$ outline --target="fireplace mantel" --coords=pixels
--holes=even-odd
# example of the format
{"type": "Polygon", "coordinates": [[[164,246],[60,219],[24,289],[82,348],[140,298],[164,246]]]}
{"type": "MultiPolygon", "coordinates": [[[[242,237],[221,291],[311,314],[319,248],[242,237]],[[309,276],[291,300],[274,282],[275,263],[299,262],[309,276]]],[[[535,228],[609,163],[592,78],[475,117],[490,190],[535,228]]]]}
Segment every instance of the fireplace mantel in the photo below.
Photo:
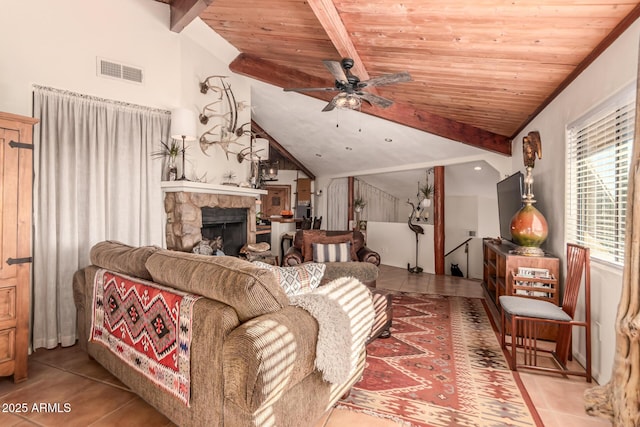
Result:
{"type": "Polygon", "coordinates": [[[237,196],[252,196],[257,198],[262,195],[266,195],[268,191],[259,189],[231,186],[214,184],[186,181],[163,181],[161,184],[162,191],[166,193],[175,192],[191,192],[209,194],[236,195],[237,196]]]}
{"type": "Polygon", "coordinates": [[[160,183],[164,196],[164,205],[167,216],[166,231],[166,243],[168,249],[190,252],[195,245],[202,240],[202,207],[239,208],[244,208],[247,212],[247,243],[255,243],[256,227],[256,200],[268,191],[249,188],[184,181],[170,181],[160,183]]]}

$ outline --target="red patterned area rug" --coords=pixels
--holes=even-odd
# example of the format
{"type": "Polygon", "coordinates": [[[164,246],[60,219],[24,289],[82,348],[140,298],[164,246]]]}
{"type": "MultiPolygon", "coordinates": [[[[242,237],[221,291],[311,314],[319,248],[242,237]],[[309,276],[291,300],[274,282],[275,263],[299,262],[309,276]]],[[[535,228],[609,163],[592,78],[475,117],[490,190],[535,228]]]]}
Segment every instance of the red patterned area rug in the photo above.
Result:
{"type": "Polygon", "coordinates": [[[517,376],[510,371],[482,299],[396,292],[393,298],[393,317],[392,338],[377,339],[367,347],[368,353],[363,379],[353,388],[348,398],[338,402],[338,407],[369,413],[381,417],[393,419],[407,425],[419,427],[435,426],[542,426],[541,421],[517,376]]]}

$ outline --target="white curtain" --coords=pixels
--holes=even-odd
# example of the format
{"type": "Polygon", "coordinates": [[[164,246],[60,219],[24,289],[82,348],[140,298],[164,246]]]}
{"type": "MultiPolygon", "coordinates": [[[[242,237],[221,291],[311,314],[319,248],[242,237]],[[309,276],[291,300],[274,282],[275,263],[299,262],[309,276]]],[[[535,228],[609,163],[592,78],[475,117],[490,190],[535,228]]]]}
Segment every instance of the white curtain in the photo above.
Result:
{"type": "Polygon", "coordinates": [[[378,188],[371,185],[360,179],[355,179],[354,192],[356,198],[360,197],[366,202],[366,206],[360,214],[360,219],[364,220],[380,222],[397,222],[399,214],[399,201],[397,197],[385,192],[378,188]]]}
{"type": "Polygon", "coordinates": [[[121,241],[133,245],[162,244],[163,226],[162,222],[163,212],[162,194],[159,185],[162,173],[162,161],[152,159],[151,153],[160,149],[160,141],[168,141],[170,116],[168,112],[43,87],[34,86],[34,116],[41,119],[34,136],[34,190],[33,287],[32,291],[33,311],[33,348],[74,345],[76,339],[75,308],[72,295],[72,277],[75,271],[89,264],[89,249],[97,242],[108,239],[121,241]]]}
{"type": "Polygon", "coordinates": [[[348,230],[348,178],[339,178],[332,180],[327,189],[327,213],[326,230],[348,230]]]}

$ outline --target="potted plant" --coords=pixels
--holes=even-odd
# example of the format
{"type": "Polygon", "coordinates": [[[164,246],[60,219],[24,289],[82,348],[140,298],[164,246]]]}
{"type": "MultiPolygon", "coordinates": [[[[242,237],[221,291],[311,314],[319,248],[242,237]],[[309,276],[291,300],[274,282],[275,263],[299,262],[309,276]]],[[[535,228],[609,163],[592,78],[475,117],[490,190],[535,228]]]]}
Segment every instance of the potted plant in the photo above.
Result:
{"type": "Polygon", "coordinates": [[[434,186],[427,183],[427,184],[420,188],[420,192],[423,196],[424,197],[420,204],[422,208],[426,208],[430,206],[431,204],[431,199],[433,194],[434,188],[434,186]]]}
{"type": "Polygon", "coordinates": [[[162,148],[159,150],[151,153],[152,158],[168,158],[168,177],[169,181],[173,181],[177,179],[177,166],[176,161],[177,157],[180,152],[180,146],[177,140],[172,139],[170,144],[165,143],[161,141],[162,148]]]}
{"type": "Polygon", "coordinates": [[[353,204],[355,212],[356,212],[360,213],[366,205],[366,203],[363,198],[359,197],[355,198],[357,199],[354,199],[353,204]]]}

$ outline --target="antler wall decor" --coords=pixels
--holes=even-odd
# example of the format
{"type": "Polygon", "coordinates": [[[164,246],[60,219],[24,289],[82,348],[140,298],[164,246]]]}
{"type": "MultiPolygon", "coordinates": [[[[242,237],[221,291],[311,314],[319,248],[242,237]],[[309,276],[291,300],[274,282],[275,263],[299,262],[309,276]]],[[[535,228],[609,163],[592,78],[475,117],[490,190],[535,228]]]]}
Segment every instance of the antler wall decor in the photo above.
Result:
{"type": "Polygon", "coordinates": [[[202,134],[199,140],[201,151],[208,156],[208,151],[211,146],[218,145],[225,153],[227,160],[229,159],[229,154],[238,154],[230,150],[231,144],[244,145],[238,140],[251,132],[244,129],[248,122],[238,127],[238,112],[243,110],[249,106],[243,101],[237,102],[229,84],[224,80],[228,77],[215,75],[207,77],[204,81],[199,84],[201,93],[206,94],[211,91],[217,95],[218,99],[204,106],[198,118],[202,124],[208,124],[211,119],[219,119],[221,122],[214,125],[202,134]],[[220,107],[220,113],[215,109],[215,105],[220,107]],[[212,84],[217,80],[219,85],[212,84]]]}

